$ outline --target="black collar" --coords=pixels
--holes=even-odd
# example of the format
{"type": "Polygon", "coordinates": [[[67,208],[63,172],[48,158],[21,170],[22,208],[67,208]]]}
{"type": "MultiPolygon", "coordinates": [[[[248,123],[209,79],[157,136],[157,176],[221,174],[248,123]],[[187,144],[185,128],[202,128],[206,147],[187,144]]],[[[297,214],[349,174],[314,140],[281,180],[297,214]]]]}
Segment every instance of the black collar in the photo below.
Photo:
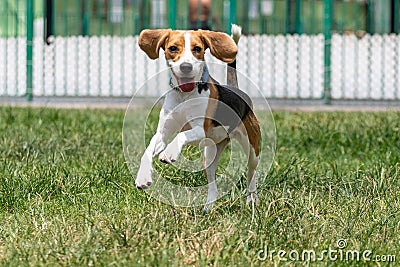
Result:
{"type": "MultiPolygon", "coordinates": [[[[198,87],[198,92],[200,95],[203,90],[206,91],[208,90],[208,81],[209,77],[210,77],[208,68],[206,64],[204,64],[203,74],[202,75],[199,81],[194,84],[198,87]]],[[[172,81],[172,76],[169,83],[170,87],[176,90],[180,90],[178,87],[180,86],[175,86],[172,81]]]]}

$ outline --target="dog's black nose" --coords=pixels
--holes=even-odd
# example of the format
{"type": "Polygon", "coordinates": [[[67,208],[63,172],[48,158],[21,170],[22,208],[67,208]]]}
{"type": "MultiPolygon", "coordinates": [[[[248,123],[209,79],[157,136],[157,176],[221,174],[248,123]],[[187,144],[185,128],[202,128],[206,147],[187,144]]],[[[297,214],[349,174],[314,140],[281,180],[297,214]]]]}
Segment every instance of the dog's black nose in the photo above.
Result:
{"type": "Polygon", "coordinates": [[[192,71],[193,69],[193,65],[190,63],[182,63],[180,66],[180,70],[184,73],[188,73],[192,71]]]}

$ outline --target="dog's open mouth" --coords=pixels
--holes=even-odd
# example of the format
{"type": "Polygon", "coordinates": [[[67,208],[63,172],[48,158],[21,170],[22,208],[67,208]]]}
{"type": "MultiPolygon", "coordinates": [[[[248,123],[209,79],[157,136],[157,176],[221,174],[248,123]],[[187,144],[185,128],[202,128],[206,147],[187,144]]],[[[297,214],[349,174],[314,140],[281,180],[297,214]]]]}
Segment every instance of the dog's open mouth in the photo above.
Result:
{"type": "Polygon", "coordinates": [[[179,88],[184,92],[191,92],[195,87],[195,82],[193,77],[189,78],[188,78],[182,77],[184,78],[177,78],[179,88]]]}

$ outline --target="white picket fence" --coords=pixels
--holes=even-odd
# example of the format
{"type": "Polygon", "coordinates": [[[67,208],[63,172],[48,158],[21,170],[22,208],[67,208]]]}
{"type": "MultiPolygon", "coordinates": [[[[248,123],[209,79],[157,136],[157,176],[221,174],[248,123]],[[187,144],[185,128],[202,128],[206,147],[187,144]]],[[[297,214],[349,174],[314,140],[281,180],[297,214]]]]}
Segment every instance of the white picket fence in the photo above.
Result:
{"type": "MultiPolygon", "coordinates": [[[[114,36],[86,37],[56,37],[50,45],[45,44],[42,38],[35,38],[33,54],[33,95],[38,96],[91,96],[130,97],[145,81],[166,68],[166,64],[161,53],[161,59],[153,61],[148,59],[137,45],[138,37],[118,37],[114,36]]],[[[280,35],[276,36],[260,35],[258,36],[245,36],[240,40],[237,64],[238,71],[250,78],[268,98],[319,99],[323,94],[324,60],[324,35],[280,35]]],[[[367,35],[359,39],[355,36],[334,34],[332,40],[331,86],[333,99],[369,99],[400,100],[400,95],[400,35],[367,35]]],[[[22,38],[0,38],[0,95],[13,96],[25,95],[26,81],[25,59],[26,51],[26,39],[22,38]]],[[[158,96],[167,88],[163,86],[140,91],[142,96],[158,96]]],[[[164,74],[158,77],[160,84],[164,85],[168,83],[168,73],[164,70],[164,74]]],[[[217,62],[219,61],[207,53],[207,62],[217,62]]],[[[211,74],[223,82],[224,77],[213,73],[211,67],[211,74]]]]}

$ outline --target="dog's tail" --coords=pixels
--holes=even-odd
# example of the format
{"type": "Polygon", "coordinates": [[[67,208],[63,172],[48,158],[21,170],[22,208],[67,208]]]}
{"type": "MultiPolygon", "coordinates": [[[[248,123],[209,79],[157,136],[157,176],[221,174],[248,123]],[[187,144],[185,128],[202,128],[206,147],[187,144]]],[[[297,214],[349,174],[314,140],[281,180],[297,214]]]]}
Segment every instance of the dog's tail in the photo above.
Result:
{"type": "MultiPolygon", "coordinates": [[[[228,64],[227,73],[227,85],[237,88],[239,87],[238,84],[237,74],[236,67],[236,58],[234,61],[228,64]]],[[[239,25],[233,24],[232,25],[231,30],[232,34],[231,36],[237,46],[242,33],[242,29],[239,25]]]]}

